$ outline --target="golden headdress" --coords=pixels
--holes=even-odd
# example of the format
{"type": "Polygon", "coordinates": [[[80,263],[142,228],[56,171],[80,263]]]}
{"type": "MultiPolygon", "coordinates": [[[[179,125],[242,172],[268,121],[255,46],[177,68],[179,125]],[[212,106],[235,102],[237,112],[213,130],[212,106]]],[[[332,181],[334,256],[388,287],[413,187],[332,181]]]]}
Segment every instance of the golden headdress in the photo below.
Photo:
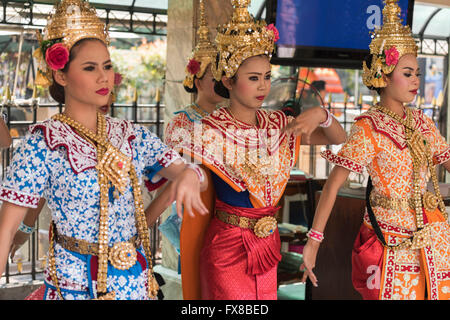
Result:
{"type": "Polygon", "coordinates": [[[43,32],[43,37],[38,31],[37,35],[41,47],[35,51],[34,55],[38,62],[38,72],[35,83],[45,87],[52,83],[52,70],[62,69],[65,65],[64,61],[74,44],[83,39],[90,38],[99,39],[107,45],[109,45],[109,37],[107,28],[97,15],[95,8],[91,7],[87,0],[63,0],[55,5],[53,14],[47,20],[47,25],[43,32]],[[49,52],[55,57],[49,57],[49,52]]]}
{"type": "Polygon", "coordinates": [[[399,60],[403,55],[410,54],[417,56],[418,48],[414,39],[412,36],[410,27],[402,25],[400,17],[401,10],[398,4],[398,0],[385,0],[385,6],[383,10],[383,25],[381,29],[376,30],[373,34],[373,39],[370,45],[370,54],[373,56],[370,70],[363,61],[363,83],[370,88],[381,88],[387,86],[382,77],[382,71],[385,75],[392,73],[399,60]]]}
{"type": "Polygon", "coordinates": [[[207,25],[204,0],[200,0],[200,8],[199,27],[197,33],[199,39],[196,47],[193,52],[192,56],[189,61],[185,71],[186,73],[186,77],[183,83],[184,86],[192,89],[194,86],[194,77],[202,78],[207,68],[210,64],[213,65],[216,59],[217,52],[217,48],[210,40],[210,34],[209,29],[207,25]]]}
{"type": "Polygon", "coordinates": [[[213,73],[214,77],[217,81],[221,80],[223,74],[230,78],[234,76],[242,62],[251,57],[264,54],[271,58],[274,48],[274,44],[278,39],[278,31],[272,24],[268,26],[264,20],[256,21],[247,10],[251,0],[232,0],[232,4],[234,8],[233,14],[230,22],[219,27],[216,41],[219,57],[217,65],[213,65],[213,73]]]}

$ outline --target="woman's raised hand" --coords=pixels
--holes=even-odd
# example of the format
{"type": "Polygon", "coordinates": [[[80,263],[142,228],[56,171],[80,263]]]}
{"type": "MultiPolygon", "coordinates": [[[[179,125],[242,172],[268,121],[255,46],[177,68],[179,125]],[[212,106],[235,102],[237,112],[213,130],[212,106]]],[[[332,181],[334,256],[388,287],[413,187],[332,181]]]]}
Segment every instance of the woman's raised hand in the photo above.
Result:
{"type": "Polygon", "coordinates": [[[326,121],[327,117],[327,113],[323,108],[319,107],[314,107],[308,109],[304,111],[288,124],[284,129],[287,134],[293,134],[297,136],[301,136],[303,141],[307,144],[311,143],[310,139],[311,135],[322,122],[326,121]]]}
{"type": "Polygon", "coordinates": [[[187,166],[173,182],[171,187],[172,197],[171,195],[172,201],[176,201],[176,207],[178,216],[182,216],[184,206],[184,211],[188,213],[190,216],[195,217],[194,210],[203,215],[208,214],[208,210],[201,199],[202,183],[198,173],[200,172],[205,177],[204,171],[200,168],[194,169],[191,167],[187,166]]]}

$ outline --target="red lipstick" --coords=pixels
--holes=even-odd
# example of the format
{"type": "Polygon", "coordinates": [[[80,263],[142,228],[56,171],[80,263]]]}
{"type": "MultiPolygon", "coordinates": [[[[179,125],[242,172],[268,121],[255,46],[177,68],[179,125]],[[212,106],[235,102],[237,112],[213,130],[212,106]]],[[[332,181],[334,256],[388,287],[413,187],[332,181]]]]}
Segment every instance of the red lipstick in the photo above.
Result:
{"type": "Polygon", "coordinates": [[[409,91],[415,95],[417,95],[418,90],[417,89],[409,91]]]}
{"type": "Polygon", "coordinates": [[[108,95],[110,91],[109,90],[108,88],[103,88],[95,92],[98,94],[104,96],[108,95]]]}
{"type": "Polygon", "coordinates": [[[265,99],[265,96],[259,96],[255,98],[259,100],[262,101],[265,99]]]}

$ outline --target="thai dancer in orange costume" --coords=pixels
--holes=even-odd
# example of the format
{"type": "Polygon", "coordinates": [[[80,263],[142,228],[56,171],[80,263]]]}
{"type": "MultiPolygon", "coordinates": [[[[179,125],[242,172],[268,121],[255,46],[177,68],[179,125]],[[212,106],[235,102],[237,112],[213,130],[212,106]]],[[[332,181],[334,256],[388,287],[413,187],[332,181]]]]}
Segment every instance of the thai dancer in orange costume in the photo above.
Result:
{"type": "Polygon", "coordinates": [[[209,203],[211,221],[207,227],[204,237],[187,251],[182,249],[192,241],[192,232],[198,236],[198,227],[190,216],[184,215],[180,238],[182,279],[184,299],[277,299],[277,265],[281,257],[279,236],[275,216],[278,202],[282,196],[292,168],[296,162],[301,138],[303,142],[318,144],[341,143],[345,140],[345,132],[338,122],[325,110],[319,107],[313,108],[296,118],[289,118],[280,111],[272,112],[261,110],[262,103],[271,89],[271,71],[270,58],[279,33],[273,25],[266,26],[265,21],[255,21],[247,11],[250,0],[233,0],[234,13],[230,22],[220,27],[216,40],[218,47],[218,56],[213,68],[216,92],[222,96],[230,99],[230,107],[218,109],[212,114],[203,118],[201,132],[194,132],[193,140],[185,139],[180,141],[185,156],[192,156],[210,171],[212,182],[209,186],[210,195],[215,201],[209,203]],[[201,250],[200,259],[185,262],[184,258],[196,250],[201,250]],[[190,278],[200,278],[199,285],[190,278]],[[192,274],[185,273],[188,268],[192,274]]]}
{"type": "Polygon", "coordinates": [[[354,245],[352,257],[352,279],[355,289],[366,299],[380,299],[384,300],[399,299],[450,299],[450,230],[444,204],[439,189],[435,169],[435,164],[441,164],[450,172],[450,148],[432,121],[419,110],[403,106],[413,100],[419,87],[419,69],[417,61],[417,48],[409,27],[401,25],[397,0],[386,0],[383,12],[383,27],[375,35],[370,46],[370,55],[363,64],[363,83],[380,94],[380,103],[356,119],[348,139],[337,155],[327,152],[323,153],[324,157],[335,165],[323,190],[304,252],[304,264],[301,268],[306,268],[304,279],[308,276],[315,286],[319,282],[313,271],[320,242],[338,190],[351,171],[361,173],[365,167],[370,176],[367,188],[367,208],[361,228],[354,245]],[[434,193],[427,191],[427,180],[430,175],[434,186],[434,193]]]}

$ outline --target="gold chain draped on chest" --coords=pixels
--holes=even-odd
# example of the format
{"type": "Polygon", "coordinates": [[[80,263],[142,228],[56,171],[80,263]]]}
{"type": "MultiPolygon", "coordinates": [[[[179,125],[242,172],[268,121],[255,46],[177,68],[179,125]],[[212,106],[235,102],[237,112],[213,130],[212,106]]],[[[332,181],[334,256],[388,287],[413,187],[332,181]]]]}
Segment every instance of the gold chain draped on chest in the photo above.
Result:
{"type": "Polygon", "coordinates": [[[405,109],[406,119],[404,119],[397,114],[386,108],[377,104],[376,109],[392,118],[398,122],[404,127],[406,143],[410,152],[413,164],[413,194],[412,201],[416,217],[416,224],[418,229],[421,229],[425,227],[423,217],[423,213],[422,209],[424,204],[425,208],[434,206],[439,208],[447,221],[447,216],[444,203],[440,191],[436,174],[435,165],[433,162],[431,149],[427,140],[419,130],[414,128],[412,111],[407,108],[405,109]],[[431,177],[435,194],[426,191],[422,198],[420,187],[421,180],[420,171],[426,165],[431,177]]]}
{"type": "MultiPolygon", "coordinates": [[[[98,256],[97,293],[106,294],[102,297],[114,298],[114,292],[107,292],[107,279],[108,257],[109,248],[108,243],[109,238],[108,233],[108,214],[109,190],[111,186],[117,189],[119,193],[123,193],[126,189],[128,185],[128,179],[130,179],[134,197],[136,226],[140,242],[144,248],[148,264],[148,293],[150,298],[156,297],[158,289],[158,285],[153,274],[149,234],[146,221],[141,190],[138,178],[131,157],[128,157],[110,143],[107,136],[106,123],[105,117],[101,114],[97,112],[97,133],[93,132],[74,120],[63,114],[58,114],[52,117],[55,120],[59,121],[68,125],[74,129],[82,136],[96,147],[97,153],[97,164],[98,180],[100,188],[100,218],[98,246],[98,256]]],[[[53,247],[54,237],[50,245],[50,272],[52,276],[52,280],[57,289],[60,298],[63,298],[57,282],[55,261],[53,247]]],[[[52,236],[56,233],[52,231],[52,236]]]]}

